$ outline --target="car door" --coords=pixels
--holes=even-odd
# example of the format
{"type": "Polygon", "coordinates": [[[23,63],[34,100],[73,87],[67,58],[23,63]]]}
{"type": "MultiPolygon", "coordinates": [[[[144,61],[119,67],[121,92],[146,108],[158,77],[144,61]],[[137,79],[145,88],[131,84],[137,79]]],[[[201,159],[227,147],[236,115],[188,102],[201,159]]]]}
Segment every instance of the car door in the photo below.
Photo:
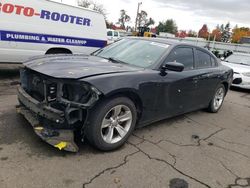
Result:
{"type": "Polygon", "coordinates": [[[200,74],[197,78],[197,89],[196,96],[197,94],[196,101],[197,105],[199,105],[199,108],[203,108],[207,106],[211,100],[213,96],[217,86],[218,85],[220,81],[219,77],[220,73],[217,67],[217,62],[213,56],[206,51],[202,49],[198,48],[195,49],[196,58],[196,62],[195,66],[198,71],[199,69],[200,74]]]}
{"type": "Polygon", "coordinates": [[[195,102],[195,98],[197,89],[198,79],[197,79],[200,73],[199,71],[195,69],[195,63],[194,48],[187,46],[178,46],[172,50],[164,62],[175,62],[182,63],[185,67],[183,72],[179,72],[167,71],[167,75],[163,77],[163,89],[162,96],[165,99],[161,101],[166,113],[171,116],[191,111],[197,108],[197,106],[195,102]]]}

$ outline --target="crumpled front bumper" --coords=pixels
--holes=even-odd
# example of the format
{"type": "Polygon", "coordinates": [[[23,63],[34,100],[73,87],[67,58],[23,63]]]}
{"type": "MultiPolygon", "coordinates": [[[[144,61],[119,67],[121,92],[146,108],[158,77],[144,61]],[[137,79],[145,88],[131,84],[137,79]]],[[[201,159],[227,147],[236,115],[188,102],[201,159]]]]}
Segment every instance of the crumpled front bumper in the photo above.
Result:
{"type": "Polygon", "coordinates": [[[74,134],[73,130],[56,129],[52,129],[45,126],[41,124],[38,117],[43,117],[49,120],[53,121],[57,123],[63,123],[65,120],[64,113],[61,111],[52,108],[42,104],[38,101],[33,98],[20,87],[18,89],[18,99],[20,102],[20,106],[19,104],[16,108],[18,113],[23,115],[27,121],[31,124],[36,134],[43,140],[53,146],[61,150],[63,150],[73,152],[77,152],[79,149],[77,145],[75,144],[74,139],[74,134]]]}

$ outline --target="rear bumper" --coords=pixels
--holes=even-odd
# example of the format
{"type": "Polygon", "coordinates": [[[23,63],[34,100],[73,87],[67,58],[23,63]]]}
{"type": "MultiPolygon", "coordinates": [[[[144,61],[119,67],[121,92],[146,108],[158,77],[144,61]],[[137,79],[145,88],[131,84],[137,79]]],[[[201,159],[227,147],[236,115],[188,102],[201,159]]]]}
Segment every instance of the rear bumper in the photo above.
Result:
{"type": "Polygon", "coordinates": [[[49,107],[42,104],[38,101],[33,98],[28,94],[20,87],[18,89],[18,98],[21,104],[16,107],[17,111],[17,113],[22,114],[25,118],[32,126],[36,134],[43,140],[53,146],[61,150],[69,151],[72,152],[76,152],[79,150],[77,145],[75,144],[74,139],[74,134],[73,130],[55,129],[49,128],[41,124],[38,117],[43,117],[52,121],[54,121],[58,123],[62,123],[65,121],[63,112],[49,107]]]}

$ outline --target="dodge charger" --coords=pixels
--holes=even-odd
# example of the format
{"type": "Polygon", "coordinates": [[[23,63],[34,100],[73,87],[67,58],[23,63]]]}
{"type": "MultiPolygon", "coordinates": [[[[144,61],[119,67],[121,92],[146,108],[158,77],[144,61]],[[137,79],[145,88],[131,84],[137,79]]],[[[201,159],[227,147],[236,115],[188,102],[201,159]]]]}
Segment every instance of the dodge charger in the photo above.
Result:
{"type": "Polygon", "coordinates": [[[87,139],[91,145],[102,151],[108,151],[116,149],[122,146],[130,136],[134,129],[161,120],[200,109],[206,109],[210,112],[215,113],[219,111],[233,79],[233,71],[220,63],[214,55],[205,49],[187,44],[170,41],[164,39],[134,38],[126,38],[97,51],[90,55],[53,55],[34,58],[25,63],[20,73],[21,79],[21,84],[18,89],[18,99],[20,103],[17,107],[17,111],[24,116],[33,127],[35,133],[48,143],[61,150],[77,152],[79,148],[75,142],[75,134],[79,135],[82,140],[87,139]]]}

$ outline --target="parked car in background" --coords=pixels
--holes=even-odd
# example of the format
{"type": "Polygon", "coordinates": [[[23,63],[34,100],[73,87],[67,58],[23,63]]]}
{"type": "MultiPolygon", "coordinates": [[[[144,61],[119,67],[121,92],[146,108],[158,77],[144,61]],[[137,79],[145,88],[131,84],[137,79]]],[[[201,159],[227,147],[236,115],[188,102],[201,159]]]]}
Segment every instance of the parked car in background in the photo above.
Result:
{"type": "Polygon", "coordinates": [[[35,59],[24,64],[25,67],[21,70],[21,85],[18,89],[18,97],[20,104],[17,109],[33,126],[36,133],[47,142],[60,149],[77,152],[78,148],[74,142],[73,133],[80,132],[83,138],[87,138],[92,145],[101,150],[107,151],[116,149],[124,144],[135,128],[147,125],[157,121],[200,109],[205,109],[214,113],[218,112],[222,105],[233,77],[233,70],[220,64],[212,53],[199,47],[156,38],[125,38],[98,51],[89,56],[71,55],[51,56],[35,59]]]}
{"type": "Polygon", "coordinates": [[[221,50],[213,49],[211,52],[218,58],[222,60],[223,60],[233,54],[233,52],[229,50],[221,50]]]}
{"type": "Polygon", "coordinates": [[[234,71],[234,77],[233,81],[232,86],[241,88],[246,89],[250,89],[250,54],[240,53],[234,53],[228,57],[223,61],[221,62],[225,65],[233,69],[234,71]]]}
{"type": "Polygon", "coordinates": [[[19,63],[26,60],[30,57],[40,55],[49,54],[68,53],[66,54],[79,53],[89,54],[103,47],[107,44],[105,19],[103,15],[94,11],[78,7],[46,0],[34,0],[30,1],[24,0],[0,0],[0,63],[19,63]]]}
{"type": "Polygon", "coordinates": [[[111,44],[115,42],[121,38],[120,33],[120,32],[115,30],[109,29],[108,28],[107,33],[108,44],[111,44]]]}

